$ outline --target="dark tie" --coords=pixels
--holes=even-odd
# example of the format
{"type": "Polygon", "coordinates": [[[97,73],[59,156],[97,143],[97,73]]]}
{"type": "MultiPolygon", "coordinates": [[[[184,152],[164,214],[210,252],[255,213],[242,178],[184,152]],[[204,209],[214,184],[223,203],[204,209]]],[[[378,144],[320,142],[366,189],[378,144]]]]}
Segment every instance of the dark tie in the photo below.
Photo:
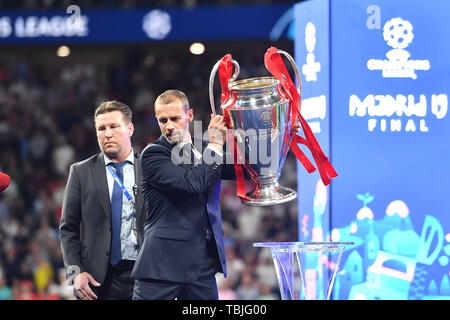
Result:
{"type": "MultiPolygon", "coordinates": [[[[113,266],[117,264],[122,258],[121,253],[121,242],[120,238],[121,226],[122,208],[123,198],[123,193],[118,183],[114,182],[113,191],[111,201],[112,227],[112,243],[111,250],[110,261],[113,266]]],[[[116,173],[119,179],[123,184],[123,167],[126,162],[122,162],[118,163],[109,163],[116,169],[116,173]]]]}

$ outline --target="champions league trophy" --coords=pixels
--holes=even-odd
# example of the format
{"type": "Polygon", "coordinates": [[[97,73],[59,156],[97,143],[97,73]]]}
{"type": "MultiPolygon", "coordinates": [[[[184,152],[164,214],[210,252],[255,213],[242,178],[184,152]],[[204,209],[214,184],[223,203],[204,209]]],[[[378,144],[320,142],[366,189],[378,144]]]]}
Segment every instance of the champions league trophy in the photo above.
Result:
{"type": "MultiPolygon", "coordinates": [[[[236,81],[240,70],[238,62],[228,54],[216,63],[211,72],[209,83],[209,93],[212,113],[216,114],[213,92],[214,78],[218,71],[222,90],[220,109],[227,127],[234,130],[227,130],[227,145],[233,157],[237,184],[237,194],[245,205],[260,206],[275,205],[295,199],[298,195],[295,191],[279,185],[278,180],[289,149],[292,149],[297,158],[310,174],[316,169],[299,148],[298,143],[308,147],[318,168],[323,184],[327,185],[338,175],[322,151],[307,123],[300,113],[300,76],[293,58],[284,51],[271,47],[264,56],[265,66],[275,77],[258,77],[236,81]],[[298,89],[293,83],[285,67],[280,54],[284,55],[292,65],[298,82],[298,89]],[[244,176],[244,170],[251,179],[255,187],[253,191],[246,194],[244,176]],[[292,128],[299,121],[305,138],[298,135],[292,128]]],[[[282,299],[330,299],[333,286],[341,258],[346,246],[353,243],[339,242],[269,242],[265,243],[254,243],[255,247],[271,248],[282,299]],[[337,258],[335,263],[328,260],[334,252],[337,258]],[[312,264],[317,266],[318,272],[307,268],[312,264]],[[332,266],[331,273],[326,269],[327,265],[332,266]],[[325,267],[322,261],[327,261],[325,267]]]]}
{"type": "MultiPolygon", "coordinates": [[[[309,172],[316,170],[296,145],[301,142],[309,147],[317,163],[329,162],[323,154],[306,122],[300,115],[300,89],[296,88],[289,76],[279,54],[286,56],[293,68],[300,88],[300,78],[298,69],[293,58],[287,52],[271,47],[265,55],[265,67],[276,77],[257,77],[236,81],[240,70],[238,62],[228,54],[216,63],[211,71],[209,83],[209,93],[212,112],[216,114],[213,92],[214,78],[218,70],[222,89],[221,110],[228,128],[233,124],[234,130],[228,130],[227,140],[229,149],[234,157],[234,162],[237,180],[237,193],[244,204],[254,206],[267,206],[287,202],[296,198],[298,194],[293,190],[279,185],[278,180],[291,145],[298,158],[309,172]],[[301,119],[302,128],[306,135],[306,139],[294,135],[293,130],[294,123],[301,119]],[[254,185],[254,190],[249,193],[245,193],[244,170],[251,179],[254,185]]],[[[319,165],[322,178],[335,175],[334,169],[323,175],[319,165]]]]}
{"type": "MultiPolygon", "coordinates": [[[[280,81],[273,77],[258,77],[235,81],[240,70],[237,60],[230,60],[235,67],[234,74],[227,81],[229,96],[221,105],[222,114],[229,115],[230,120],[234,125],[234,134],[238,155],[248,155],[249,160],[241,158],[242,164],[255,185],[255,189],[240,198],[244,204],[256,206],[265,206],[283,203],[294,199],[298,196],[295,191],[279,185],[278,180],[292,140],[292,129],[290,120],[291,112],[291,104],[289,98],[282,93],[280,81]]],[[[216,113],[213,94],[214,77],[222,61],[221,59],[214,65],[210,77],[209,87],[210,101],[213,114],[216,113]]],[[[278,52],[286,55],[293,65],[298,79],[298,71],[292,58],[284,51],[278,49],[278,52]]]]}

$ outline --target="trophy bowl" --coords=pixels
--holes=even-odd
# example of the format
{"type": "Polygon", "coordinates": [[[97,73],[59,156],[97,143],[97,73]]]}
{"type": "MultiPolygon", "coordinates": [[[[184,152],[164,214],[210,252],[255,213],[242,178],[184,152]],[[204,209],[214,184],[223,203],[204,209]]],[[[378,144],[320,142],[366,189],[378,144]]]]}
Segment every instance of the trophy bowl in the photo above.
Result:
{"type": "Polygon", "coordinates": [[[230,99],[221,106],[222,112],[227,109],[234,127],[234,134],[237,146],[241,154],[245,155],[244,167],[246,172],[251,178],[255,186],[254,190],[246,194],[242,201],[245,205],[260,206],[265,206],[283,203],[295,199],[297,195],[295,191],[279,185],[278,180],[289,150],[292,137],[290,118],[290,100],[283,95],[280,82],[273,77],[258,77],[229,82],[230,99]]]}
{"type": "Polygon", "coordinates": [[[232,59],[231,54],[226,55],[214,65],[209,78],[209,95],[212,113],[216,114],[213,90],[215,74],[219,71],[220,82],[222,90],[221,97],[221,110],[226,125],[231,131],[227,131],[227,145],[232,154],[232,163],[234,163],[237,183],[237,194],[245,205],[264,206],[283,203],[294,199],[298,196],[295,191],[279,185],[278,181],[290,147],[297,158],[309,173],[313,173],[316,169],[297,144],[303,144],[310,150],[324,185],[331,184],[331,178],[338,177],[337,173],[323,152],[306,120],[302,116],[300,112],[301,100],[301,80],[297,66],[293,58],[285,51],[270,46],[264,57],[265,66],[274,77],[256,77],[236,81],[240,71],[240,67],[236,60],[232,59]],[[284,55],[289,61],[294,70],[297,81],[297,87],[292,81],[279,54],[284,55]],[[252,179],[255,187],[253,191],[246,193],[243,171],[252,179]],[[301,137],[296,124],[300,125],[305,137],[301,137]]]}

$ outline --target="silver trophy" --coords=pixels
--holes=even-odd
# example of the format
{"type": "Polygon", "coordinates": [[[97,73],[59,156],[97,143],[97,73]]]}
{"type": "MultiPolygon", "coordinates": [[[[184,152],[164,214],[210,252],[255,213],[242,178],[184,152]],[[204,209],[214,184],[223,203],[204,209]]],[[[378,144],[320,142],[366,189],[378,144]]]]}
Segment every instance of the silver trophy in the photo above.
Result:
{"type": "MultiPolygon", "coordinates": [[[[278,181],[292,140],[291,115],[291,102],[283,92],[280,82],[275,77],[257,77],[236,81],[240,69],[237,61],[231,60],[234,66],[234,73],[228,81],[229,97],[220,107],[223,114],[226,109],[234,126],[233,134],[236,139],[237,150],[246,158],[240,158],[246,172],[254,182],[255,189],[241,198],[243,204],[254,206],[267,206],[287,202],[296,198],[297,194],[294,190],[279,185],[278,181]]],[[[216,114],[213,91],[214,79],[218,69],[220,61],[218,61],[212,69],[209,82],[209,93],[212,112],[216,114]]],[[[300,80],[298,69],[293,59],[286,51],[278,50],[276,51],[286,56],[293,67],[298,82],[300,80]]],[[[227,150],[232,151],[229,144],[227,150]]]]}

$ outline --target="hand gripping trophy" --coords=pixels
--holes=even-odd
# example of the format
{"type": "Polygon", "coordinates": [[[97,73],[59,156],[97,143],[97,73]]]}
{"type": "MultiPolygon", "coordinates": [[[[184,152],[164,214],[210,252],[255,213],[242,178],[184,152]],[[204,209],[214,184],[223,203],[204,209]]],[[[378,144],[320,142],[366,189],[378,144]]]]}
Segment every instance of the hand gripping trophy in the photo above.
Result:
{"type": "Polygon", "coordinates": [[[309,149],[317,166],[324,185],[331,184],[330,178],[337,177],[337,173],[321,149],[309,126],[300,113],[301,101],[301,88],[299,72],[293,58],[284,51],[271,46],[264,56],[265,66],[274,77],[257,77],[236,81],[240,70],[238,62],[232,59],[231,53],[226,55],[214,65],[210,75],[209,86],[209,93],[212,112],[216,114],[213,92],[214,78],[218,70],[222,90],[220,108],[228,127],[234,130],[228,130],[227,139],[227,144],[233,158],[237,182],[237,194],[245,205],[260,206],[265,206],[283,203],[294,199],[298,196],[295,191],[279,185],[278,180],[290,147],[304,167],[310,173],[317,170],[301,150],[297,144],[303,144],[309,149]],[[285,55],[294,69],[299,89],[296,88],[287,71],[280,54],[285,55]],[[246,194],[244,176],[244,169],[254,184],[254,190],[246,194]],[[305,138],[292,131],[294,126],[299,120],[305,138]]]}

